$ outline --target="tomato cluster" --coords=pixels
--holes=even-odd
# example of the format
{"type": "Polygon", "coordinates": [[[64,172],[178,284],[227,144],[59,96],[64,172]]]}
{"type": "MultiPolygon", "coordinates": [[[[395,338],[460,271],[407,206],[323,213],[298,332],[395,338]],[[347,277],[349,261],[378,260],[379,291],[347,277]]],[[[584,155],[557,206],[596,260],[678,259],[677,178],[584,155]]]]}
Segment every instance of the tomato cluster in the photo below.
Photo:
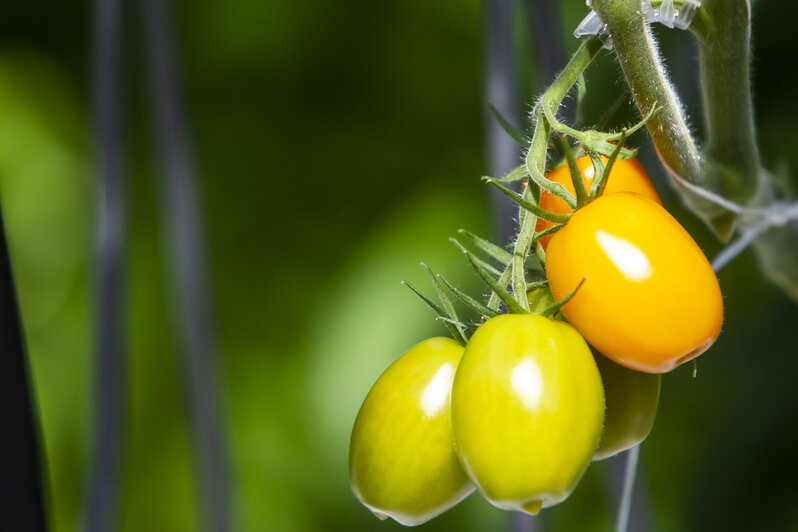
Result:
{"type": "MultiPolygon", "coordinates": [[[[502,314],[455,292],[461,301],[470,302],[484,315],[465,345],[443,338],[427,339],[396,360],[377,381],[364,401],[355,423],[350,446],[350,481],[355,495],[380,518],[390,517],[406,525],[417,525],[451,508],[476,488],[496,507],[534,514],[567,498],[590,463],[616,454],[644,441],[653,426],[660,390],[660,375],[705,351],[719,334],[724,309],[716,277],[699,247],[663,206],[639,162],[617,160],[607,175],[603,195],[592,197],[574,212],[565,202],[542,191],[538,204],[547,211],[570,215],[566,223],[551,235],[552,224],[538,218],[537,231],[551,236],[544,244],[546,280],[534,284],[524,303],[535,310],[548,299],[560,302],[534,314],[508,300],[500,278],[487,281],[512,313],[502,314]]],[[[575,161],[587,190],[591,188],[590,159],[575,161]]],[[[546,176],[573,192],[559,168],[546,176]]],[[[507,252],[482,245],[500,259],[507,252]]],[[[470,255],[483,280],[488,275],[470,255]]]]}

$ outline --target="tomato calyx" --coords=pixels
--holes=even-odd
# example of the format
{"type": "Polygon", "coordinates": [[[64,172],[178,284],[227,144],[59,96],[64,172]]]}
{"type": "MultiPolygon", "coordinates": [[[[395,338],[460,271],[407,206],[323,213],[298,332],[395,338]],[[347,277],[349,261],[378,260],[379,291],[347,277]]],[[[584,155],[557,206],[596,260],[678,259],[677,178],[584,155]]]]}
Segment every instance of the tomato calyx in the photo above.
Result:
{"type": "MultiPolygon", "coordinates": [[[[549,318],[556,317],[560,310],[576,293],[582,285],[581,281],[573,290],[558,301],[551,295],[546,278],[541,276],[543,264],[537,262],[535,271],[539,275],[530,275],[527,290],[519,299],[505,287],[508,282],[506,273],[512,271],[508,267],[502,273],[487,261],[477,256],[474,251],[461,241],[455,238],[451,239],[464,254],[472,267],[481,279],[491,290],[491,298],[486,304],[469,295],[454,285],[442,275],[435,274],[427,264],[421,263],[429,274],[441,304],[436,303],[407,281],[402,281],[437,314],[437,319],[445,325],[454,339],[462,345],[466,345],[472,333],[487,320],[502,314],[500,307],[503,303],[508,314],[534,314],[549,318]],[[467,321],[459,317],[449,294],[478,316],[477,322],[467,321]]],[[[493,254],[494,258],[507,259],[505,251],[472,233],[461,231],[476,246],[493,254]]]]}

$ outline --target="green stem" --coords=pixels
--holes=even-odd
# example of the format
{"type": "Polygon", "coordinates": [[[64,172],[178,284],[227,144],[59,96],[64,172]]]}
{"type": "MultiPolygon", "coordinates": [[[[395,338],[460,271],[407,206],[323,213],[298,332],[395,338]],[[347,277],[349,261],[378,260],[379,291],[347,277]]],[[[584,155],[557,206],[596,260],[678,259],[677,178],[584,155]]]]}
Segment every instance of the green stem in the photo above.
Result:
{"type": "MultiPolygon", "coordinates": [[[[599,38],[594,36],[587,39],[583,42],[567,64],[544,94],[533,112],[535,120],[535,126],[530,148],[525,157],[525,164],[531,179],[537,183],[547,180],[543,174],[545,168],[546,156],[551,128],[545,115],[544,110],[554,116],[562,101],[587,67],[603,48],[603,44],[599,38]]],[[[521,226],[514,247],[511,265],[513,295],[524,309],[529,310],[525,270],[525,261],[534,242],[534,234],[537,217],[528,212],[521,212],[521,226]]],[[[531,202],[535,201],[531,186],[527,186],[523,198],[531,202]]]]}
{"type": "MultiPolygon", "coordinates": [[[[684,110],[669,80],[652,33],[643,13],[640,0],[593,0],[593,8],[604,22],[617,54],[618,60],[639,111],[644,114],[656,103],[662,109],[647,122],[647,128],[660,158],[668,170],[680,178],[719,194],[725,194],[725,186],[718,173],[705,171],[704,157],[698,147],[686,122],[684,110]]],[[[685,187],[679,187],[681,192],[694,212],[705,220],[721,239],[727,239],[731,234],[735,217],[723,208],[696,195],[685,187]]]]}
{"type": "Polygon", "coordinates": [[[705,151],[707,158],[705,171],[711,175],[710,179],[722,182],[724,197],[739,203],[749,203],[758,191],[760,162],[755,136],[751,94],[749,62],[750,58],[750,5],[748,0],[713,0],[702,5],[690,28],[698,40],[702,86],[702,92],[708,136],[705,151]]]}
{"type": "Polygon", "coordinates": [[[655,104],[663,108],[648,121],[647,127],[656,147],[664,161],[681,176],[694,184],[705,185],[701,170],[701,156],[685,120],[683,108],[667,77],[649,26],[643,14],[640,0],[594,0],[593,7],[601,19],[605,22],[623,72],[639,110],[644,116],[655,104]]]}

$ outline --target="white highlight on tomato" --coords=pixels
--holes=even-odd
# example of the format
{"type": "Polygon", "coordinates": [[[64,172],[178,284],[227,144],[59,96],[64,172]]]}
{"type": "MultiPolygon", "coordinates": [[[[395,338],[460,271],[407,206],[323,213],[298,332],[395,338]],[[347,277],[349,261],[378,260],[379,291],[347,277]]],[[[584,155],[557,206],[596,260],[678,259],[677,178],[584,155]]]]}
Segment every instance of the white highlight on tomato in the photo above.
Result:
{"type": "Polygon", "coordinates": [[[625,277],[632,281],[641,282],[650,278],[653,273],[653,269],[644,252],[643,252],[632,243],[602,230],[597,230],[595,234],[599,245],[604,252],[625,277]]]}
{"type": "Polygon", "coordinates": [[[543,394],[543,379],[539,368],[533,360],[525,359],[512,369],[511,384],[518,394],[525,406],[532,410],[536,409],[543,394]]]}
{"type": "Polygon", "coordinates": [[[422,409],[427,416],[433,417],[439,414],[441,410],[448,404],[449,397],[451,390],[454,373],[454,368],[452,364],[446,363],[439,368],[422,393],[421,402],[422,409]]]}

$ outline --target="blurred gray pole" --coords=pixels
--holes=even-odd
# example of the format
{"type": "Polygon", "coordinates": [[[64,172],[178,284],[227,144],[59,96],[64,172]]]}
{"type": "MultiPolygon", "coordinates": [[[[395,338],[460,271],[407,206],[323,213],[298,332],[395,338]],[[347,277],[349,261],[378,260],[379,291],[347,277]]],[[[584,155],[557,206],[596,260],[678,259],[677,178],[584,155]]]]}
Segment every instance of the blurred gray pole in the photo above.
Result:
{"type": "Polygon", "coordinates": [[[179,340],[194,446],[205,529],[215,532],[231,530],[229,470],[220,391],[220,364],[215,325],[210,307],[207,286],[205,236],[199,204],[196,173],[192,160],[176,64],[176,58],[169,14],[170,3],[162,0],[144,0],[143,7],[144,45],[146,49],[148,72],[162,177],[161,200],[162,216],[166,226],[164,244],[169,263],[169,285],[172,290],[172,304],[179,331],[179,340]]]}
{"type": "Polygon", "coordinates": [[[114,529],[122,472],[126,415],[125,386],[125,363],[123,339],[123,256],[125,244],[125,181],[122,150],[121,39],[122,0],[96,0],[94,8],[92,59],[93,78],[92,89],[93,132],[98,182],[96,203],[97,273],[95,316],[95,355],[93,413],[94,430],[91,453],[91,470],[86,503],[85,528],[90,532],[103,532],[114,529]]]}
{"type": "MultiPolygon", "coordinates": [[[[513,17],[514,0],[488,0],[485,6],[485,33],[486,49],[484,71],[484,92],[488,100],[509,122],[517,124],[519,116],[517,82],[514,44],[513,17]]],[[[486,108],[485,117],[486,145],[488,169],[488,174],[492,176],[502,176],[520,164],[521,148],[501,127],[486,108]]],[[[518,208],[505,196],[491,186],[489,192],[494,230],[494,234],[503,245],[511,242],[517,230],[515,221],[518,208]]]]}
{"type": "MultiPolygon", "coordinates": [[[[515,4],[514,0],[488,0],[485,6],[485,32],[486,50],[484,72],[484,90],[488,101],[511,123],[518,124],[519,115],[514,27],[513,18],[515,4]]],[[[485,116],[486,146],[488,165],[488,174],[492,176],[503,176],[519,164],[521,156],[521,148],[501,127],[491,114],[486,111],[485,116]]],[[[517,230],[516,223],[517,207],[502,194],[491,187],[489,191],[493,224],[493,232],[502,244],[511,243],[517,230]]],[[[535,522],[531,516],[515,511],[512,515],[511,528],[517,532],[534,532],[535,522]]]]}
{"type": "Polygon", "coordinates": [[[561,69],[565,66],[567,57],[558,2],[550,0],[524,0],[528,28],[539,77],[544,86],[538,88],[542,91],[552,82],[561,69]]]}

